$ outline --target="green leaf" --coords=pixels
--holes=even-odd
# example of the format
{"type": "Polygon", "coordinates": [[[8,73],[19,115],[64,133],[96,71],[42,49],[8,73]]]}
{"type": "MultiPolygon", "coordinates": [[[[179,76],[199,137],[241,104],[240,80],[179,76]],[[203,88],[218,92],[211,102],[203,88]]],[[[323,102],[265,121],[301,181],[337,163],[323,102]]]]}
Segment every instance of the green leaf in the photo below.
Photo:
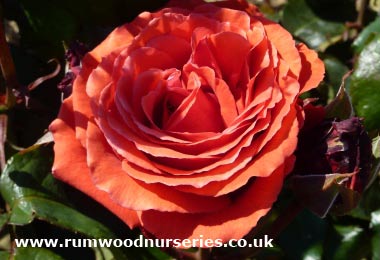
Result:
{"type": "Polygon", "coordinates": [[[62,260],[64,259],[60,256],[56,254],[51,251],[44,248],[16,248],[15,251],[14,256],[14,260],[25,260],[29,259],[38,260],[42,260],[46,259],[53,260],[62,260]]]}
{"type": "Polygon", "coordinates": [[[15,155],[9,159],[0,180],[0,190],[5,200],[12,207],[14,203],[20,199],[30,196],[49,198],[58,200],[63,197],[62,194],[58,194],[58,182],[51,176],[52,156],[52,149],[49,147],[33,147],[31,150],[27,149],[15,155]]]}
{"type": "Polygon", "coordinates": [[[306,260],[318,260],[322,258],[323,249],[323,245],[321,240],[320,242],[315,244],[311,247],[307,249],[303,255],[303,259],[306,260]]]}
{"type": "Polygon", "coordinates": [[[375,137],[372,141],[372,153],[376,159],[380,159],[380,136],[375,137]]]}
{"type": "MultiPolygon", "coordinates": [[[[57,190],[53,185],[57,186],[51,176],[51,148],[47,147],[41,147],[30,150],[27,150],[21,153],[14,155],[8,162],[0,179],[0,190],[5,200],[11,206],[10,219],[9,223],[19,225],[28,224],[36,218],[72,231],[81,233],[92,238],[115,238],[115,235],[107,228],[100,223],[86,216],[74,209],[62,203],[59,197],[49,190],[51,186],[56,192],[57,190]]],[[[117,248],[112,248],[111,250],[117,259],[123,259],[125,258],[121,250],[117,248]]]]}
{"type": "Polygon", "coordinates": [[[13,204],[10,222],[17,225],[29,224],[35,217],[55,225],[65,228],[74,232],[78,232],[90,237],[97,238],[115,238],[115,237],[110,230],[99,223],[89,218],[75,210],[61,203],[50,200],[51,199],[29,196],[18,200],[13,204]]]}
{"type": "Polygon", "coordinates": [[[308,6],[305,0],[290,0],[284,9],[282,23],[286,29],[287,29],[295,36],[299,38],[311,47],[320,51],[324,51],[326,48],[342,39],[342,36],[345,29],[344,24],[333,22],[323,20],[316,16],[308,6]]]}
{"type": "Polygon", "coordinates": [[[365,46],[358,59],[351,80],[349,91],[352,98],[352,102],[358,116],[364,117],[365,121],[364,122],[368,130],[380,128],[380,75],[380,35],[377,35],[369,44],[365,46]]]}
{"type": "Polygon", "coordinates": [[[98,260],[102,260],[115,259],[111,251],[107,248],[95,247],[97,248],[93,248],[93,249],[95,253],[95,259],[98,260]]]}
{"type": "Polygon", "coordinates": [[[374,37],[380,33],[380,18],[378,17],[377,19],[364,28],[364,29],[355,40],[352,45],[356,53],[360,53],[363,49],[374,37]]]}
{"type": "Polygon", "coordinates": [[[373,230],[374,234],[374,235],[372,238],[372,259],[376,260],[380,260],[380,210],[376,211],[371,213],[371,229],[373,230]]]}
{"type": "Polygon", "coordinates": [[[351,212],[351,216],[355,217],[356,218],[367,220],[369,221],[371,217],[372,212],[380,209],[380,181],[378,177],[367,190],[363,193],[362,198],[359,203],[358,207],[351,212]]]}
{"type": "Polygon", "coordinates": [[[370,254],[371,246],[368,240],[369,234],[362,227],[353,225],[340,225],[338,224],[333,226],[332,230],[330,230],[327,234],[325,242],[325,249],[323,259],[366,259],[367,255],[370,254]]]}
{"type": "Polygon", "coordinates": [[[10,259],[10,253],[6,251],[0,251],[0,259],[10,259]]]}
{"type": "Polygon", "coordinates": [[[340,88],[342,81],[343,76],[348,72],[348,67],[345,65],[340,61],[338,59],[331,56],[324,59],[323,61],[325,65],[327,75],[326,79],[329,85],[330,89],[328,95],[328,99],[330,100],[334,99],[340,88]]]}
{"type": "Polygon", "coordinates": [[[372,141],[372,152],[374,159],[372,163],[372,166],[370,174],[371,177],[367,185],[367,189],[376,179],[376,178],[380,176],[380,136],[376,136],[372,141]]]}

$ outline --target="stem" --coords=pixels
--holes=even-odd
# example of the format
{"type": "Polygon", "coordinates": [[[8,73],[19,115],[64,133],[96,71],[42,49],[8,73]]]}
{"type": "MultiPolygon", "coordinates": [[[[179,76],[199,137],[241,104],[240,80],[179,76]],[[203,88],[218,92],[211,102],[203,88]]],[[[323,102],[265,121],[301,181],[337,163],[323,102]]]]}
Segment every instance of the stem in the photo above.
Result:
{"type": "Polygon", "coordinates": [[[345,23],[346,27],[346,29],[344,33],[343,34],[343,39],[345,40],[352,39],[358,36],[358,31],[359,31],[363,28],[364,18],[365,12],[368,4],[368,0],[356,0],[356,4],[358,13],[356,21],[352,22],[347,22],[345,23]],[[350,30],[353,29],[355,30],[350,30]]]}
{"type": "Polygon", "coordinates": [[[6,162],[5,150],[4,146],[7,138],[7,130],[8,116],[4,114],[0,114],[0,166],[1,172],[4,170],[6,162]]]}
{"type": "Polygon", "coordinates": [[[11,225],[8,225],[8,231],[10,235],[10,250],[9,250],[11,257],[10,259],[14,259],[14,255],[16,247],[15,240],[15,229],[14,231],[15,226],[11,225]]]}
{"type": "Polygon", "coordinates": [[[358,16],[356,22],[356,23],[359,29],[360,28],[363,26],[364,16],[367,5],[367,0],[358,0],[360,1],[359,4],[358,16]]]}
{"type": "Polygon", "coordinates": [[[0,90],[2,93],[6,93],[5,105],[10,108],[11,104],[13,95],[12,93],[12,89],[17,89],[19,84],[18,84],[15,67],[11,54],[9,47],[6,41],[3,22],[3,18],[0,9],[0,63],[2,74],[5,80],[6,84],[5,89],[0,90]]]}
{"type": "Polygon", "coordinates": [[[358,29],[362,29],[364,20],[364,17],[368,2],[368,0],[357,0],[357,3],[358,13],[356,21],[352,22],[346,22],[346,25],[348,28],[349,29],[353,28],[358,29]]]}
{"type": "MultiPolygon", "coordinates": [[[[18,84],[15,67],[10,51],[9,47],[6,41],[3,22],[3,8],[0,2],[0,64],[2,75],[5,81],[5,87],[1,86],[0,89],[0,95],[3,95],[5,92],[5,100],[0,105],[8,109],[13,106],[15,100],[13,94],[12,90],[18,88],[18,84]]],[[[7,137],[8,115],[4,114],[0,114],[0,155],[0,161],[1,173],[5,166],[5,149],[4,145],[7,137]]],[[[8,229],[10,236],[11,241],[10,244],[10,252],[11,256],[10,259],[14,259],[14,251],[16,247],[15,242],[15,226],[11,225],[8,225],[8,229]]],[[[6,204],[6,211],[10,213],[10,208],[8,204],[6,204]]]]}

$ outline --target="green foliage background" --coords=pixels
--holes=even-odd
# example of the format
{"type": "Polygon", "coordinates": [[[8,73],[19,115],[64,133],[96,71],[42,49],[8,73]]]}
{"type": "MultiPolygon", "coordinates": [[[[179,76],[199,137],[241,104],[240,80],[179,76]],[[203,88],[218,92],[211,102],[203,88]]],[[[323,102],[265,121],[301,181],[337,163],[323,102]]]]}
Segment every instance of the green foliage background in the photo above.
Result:
{"type": "MultiPolygon", "coordinates": [[[[380,22],[378,1],[346,0],[279,0],[275,1],[254,1],[266,16],[279,22],[292,33],[296,40],[304,42],[310,47],[318,51],[326,66],[326,77],[318,89],[312,91],[309,96],[318,98],[318,104],[325,105],[333,100],[338,91],[343,75],[352,69],[352,75],[344,82],[357,115],[364,118],[366,127],[374,141],[374,179],[371,186],[366,190],[358,207],[345,216],[331,216],[321,219],[306,210],[302,211],[277,239],[275,248],[262,250],[255,259],[357,259],[380,259],[380,184],[378,174],[378,161],[380,157],[380,143],[377,137],[380,127],[380,22]],[[360,8],[362,1],[364,8],[360,8]]],[[[0,180],[0,189],[2,196],[0,203],[0,259],[78,259],[82,257],[88,259],[170,259],[169,252],[164,253],[155,248],[14,248],[13,238],[133,238],[139,235],[138,230],[131,231],[118,219],[101,206],[83,194],[54,179],[50,174],[53,155],[51,144],[33,145],[45,132],[49,124],[57,115],[61,98],[56,86],[63,76],[62,70],[58,76],[43,83],[29,95],[39,106],[27,109],[23,106],[16,106],[9,110],[1,110],[8,118],[5,152],[8,161],[0,180]],[[20,147],[30,147],[20,151],[20,147]]],[[[47,61],[56,57],[64,68],[64,45],[78,39],[91,48],[95,46],[115,27],[131,20],[142,11],[157,9],[165,4],[164,0],[137,1],[127,0],[1,0],[1,13],[3,21],[9,30],[7,34],[10,48],[16,66],[17,78],[20,84],[26,86],[37,78],[54,70],[53,65],[47,61]]],[[[268,220],[283,210],[290,196],[286,186],[268,220]]],[[[5,81],[0,77],[1,89],[5,90],[5,81]]],[[[227,255],[234,255],[235,249],[228,249],[227,255]]]]}

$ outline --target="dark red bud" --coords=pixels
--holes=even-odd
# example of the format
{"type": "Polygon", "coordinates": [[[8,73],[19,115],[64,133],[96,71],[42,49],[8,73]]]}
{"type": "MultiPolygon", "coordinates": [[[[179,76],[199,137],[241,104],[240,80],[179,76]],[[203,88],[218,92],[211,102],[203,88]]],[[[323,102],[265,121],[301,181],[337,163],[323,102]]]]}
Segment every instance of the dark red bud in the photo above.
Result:
{"type": "Polygon", "coordinates": [[[333,173],[357,173],[359,178],[355,178],[356,184],[351,181],[349,186],[361,193],[368,181],[371,159],[371,141],[363,127],[361,119],[353,117],[342,121],[337,121],[330,119],[325,120],[317,126],[310,129],[301,131],[299,138],[298,148],[296,154],[297,159],[294,170],[294,174],[303,175],[317,175],[333,173]]]}
{"type": "Polygon", "coordinates": [[[326,119],[312,127],[305,128],[300,132],[298,147],[296,153],[296,161],[291,182],[295,194],[298,200],[306,207],[321,216],[325,216],[329,210],[339,214],[346,213],[355,207],[358,201],[359,195],[364,189],[370,180],[370,169],[372,157],[371,141],[363,126],[361,118],[353,117],[348,119],[340,121],[331,119],[326,119]]]}
{"type": "Polygon", "coordinates": [[[328,148],[326,153],[326,157],[331,166],[332,172],[339,173],[355,173],[347,184],[349,188],[357,191],[362,192],[369,181],[370,177],[371,155],[372,157],[371,141],[363,126],[361,119],[355,117],[338,122],[332,122],[332,131],[327,140],[328,144],[328,148]]]}

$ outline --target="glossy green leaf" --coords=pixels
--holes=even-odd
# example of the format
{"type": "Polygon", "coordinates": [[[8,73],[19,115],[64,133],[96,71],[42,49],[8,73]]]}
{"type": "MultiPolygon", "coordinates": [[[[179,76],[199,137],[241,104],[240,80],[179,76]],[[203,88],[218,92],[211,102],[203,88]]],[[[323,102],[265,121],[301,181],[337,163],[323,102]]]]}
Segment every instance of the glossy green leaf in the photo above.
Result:
{"type": "Polygon", "coordinates": [[[369,221],[371,217],[371,212],[375,211],[379,209],[380,209],[380,181],[378,177],[367,190],[363,193],[362,198],[359,203],[358,207],[354,209],[351,213],[352,216],[356,218],[363,219],[369,221]]]}
{"type": "Polygon", "coordinates": [[[371,213],[371,229],[372,229],[374,234],[372,238],[372,259],[375,260],[380,260],[380,210],[376,211],[371,213]]]}
{"type": "Polygon", "coordinates": [[[95,253],[95,260],[105,260],[114,259],[114,257],[112,253],[108,248],[104,248],[96,247],[97,248],[93,248],[93,249],[95,253]]]}
{"type": "Polygon", "coordinates": [[[369,235],[366,230],[359,226],[351,225],[334,225],[332,229],[326,234],[328,234],[326,238],[325,243],[324,259],[365,259],[371,252],[371,246],[369,242],[369,235]]]}
{"type": "Polygon", "coordinates": [[[364,28],[364,29],[355,40],[353,43],[353,47],[355,51],[355,52],[360,53],[363,49],[375,36],[380,34],[380,18],[378,17],[377,19],[364,28]]]}
{"type": "Polygon", "coordinates": [[[351,80],[349,92],[352,98],[352,102],[358,116],[364,117],[366,126],[368,130],[380,128],[380,51],[380,35],[378,35],[367,45],[365,46],[358,59],[351,80]]]}
{"type": "MultiPolygon", "coordinates": [[[[52,179],[50,171],[51,167],[51,158],[52,150],[47,147],[40,147],[22,153],[18,153],[9,160],[0,179],[0,189],[4,198],[11,208],[10,219],[10,224],[22,225],[30,223],[35,218],[39,219],[72,231],[81,233],[92,238],[115,238],[114,234],[107,228],[98,222],[90,218],[62,203],[55,194],[48,189],[54,185],[54,179],[52,179]]],[[[120,249],[116,248],[111,249],[116,257],[124,260],[124,256],[120,249]]]]}
{"type": "Polygon", "coordinates": [[[10,223],[18,225],[29,224],[35,217],[39,219],[44,220],[50,223],[73,231],[74,232],[79,232],[90,237],[99,238],[115,238],[115,236],[105,227],[99,223],[85,216],[77,211],[58,202],[53,201],[47,198],[43,198],[28,196],[18,200],[13,204],[12,211],[10,218],[10,223]]]}
{"type": "Polygon", "coordinates": [[[374,159],[372,162],[371,175],[372,180],[371,178],[369,181],[367,189],[379,176],[380,178],[380,136],[376,136],[372,141],[372,152],[374,159]]]}
{"type": "Polygon", "coordinates": [[[30,259],[37,260],[42,260],[46,259],[53,260],[62,260],[64,259],[60,256],[56,254],[51,251],[44,248],[16,248],[13,257],[14,260],[26,260],[30,259]]]}
{"type": "Polygon", "coordinates": [[[35,147],[34,149],[21,152],[12,157],[8,162],[0,179],[0,190],[6,202],[12,206],[17,200],[30,196],[50,198],[58,198],[50,189],[58,185],[54,179],[51,179],[52,151],[50,147],[35,147]],[[43,185],[48,182],[48,186],[43,185]],[[50,178],[50,182],[46,180],[50,178]]]}
{"type": "Polygon", "coordinates": [[[318,260],[322,258],[323,250],[323,248],[322,241],[321,241],[308,248],[303,255],[303,259],[306,260],[318,260]]]}
{"type": "Polygon", "coordinates": [[[372,142],[372,152],[374,156],[376,159],[380,159],[380,136],[378,136],[374,138],[372,142]]]}
{"type": "Polygon", "coordinates": [[[330,88],[328,94],[328,100],[333,100],[336,96],[338,92],[342,82],[342,80],[344,76],[348,71],[348,67],[345,65],[339,60],[338,59],[331,56],[324,59],[323,62],[324,62],[327,76],[326,75],[325,80],[328,84],[330,88]]]}
{"type": "Polygon", "coordinates": [[[289,0],[283,12],[282,24],[295,36],[307,43],[309,47],[322,51],[331,45],[342,39],[342,36],[345,29],[344,24],[333,22],[323,20],[316,16],[307,4],[305,0],[289,0]]]}

